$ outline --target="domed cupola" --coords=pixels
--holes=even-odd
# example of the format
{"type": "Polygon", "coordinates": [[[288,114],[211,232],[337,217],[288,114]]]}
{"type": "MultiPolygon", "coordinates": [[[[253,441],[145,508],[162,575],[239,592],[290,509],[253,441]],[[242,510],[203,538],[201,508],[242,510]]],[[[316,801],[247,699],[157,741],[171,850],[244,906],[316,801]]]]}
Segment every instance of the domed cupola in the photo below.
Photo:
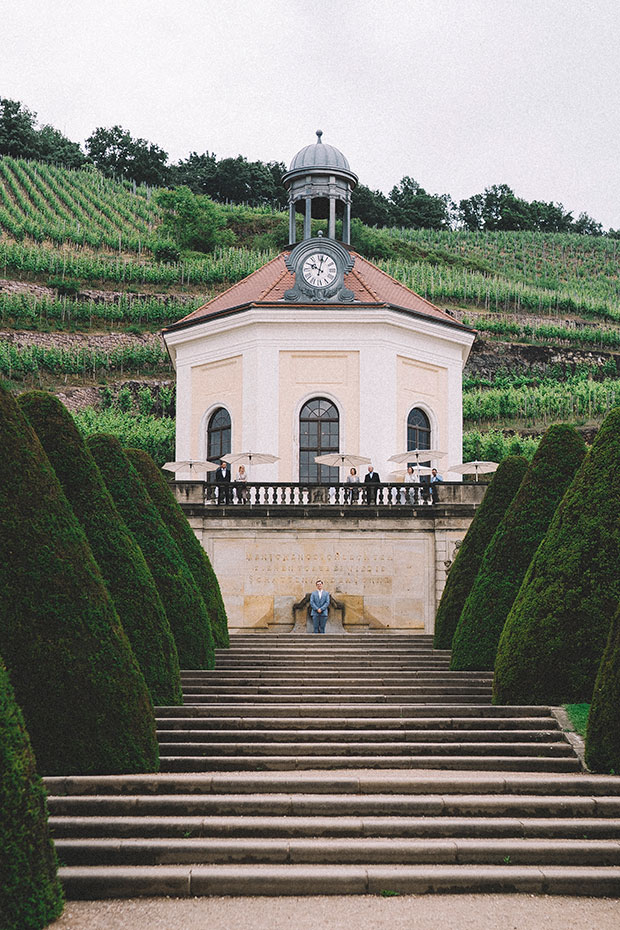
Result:
{"type": "Polygon", "coordinates": [[[350,244],[351,193],[358,181],[357,176],[351,171],[348,160],[336,147],[322,142],[322,131],[318,129],[316,143],[304,147],[293,157],[289,170],[283,175],[283,181],[289,193],[289,238],[292,245],[296,240],[295,214],[304,213],[304,240],[311,237],[311,218],[328,219],[328,237],[335,239],[336,216],[342,216],[342,242],[350,244]]]}

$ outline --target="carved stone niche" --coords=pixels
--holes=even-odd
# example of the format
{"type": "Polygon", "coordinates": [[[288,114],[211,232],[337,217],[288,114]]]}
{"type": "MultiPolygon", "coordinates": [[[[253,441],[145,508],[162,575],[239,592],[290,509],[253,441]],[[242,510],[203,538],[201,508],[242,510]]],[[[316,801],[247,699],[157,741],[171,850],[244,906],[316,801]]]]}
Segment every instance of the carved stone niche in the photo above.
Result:
{"type": "MultiPolygon", "coordinates": [[[[306,593],[300,602],[293,604],[292,608],[294,623],[291,633],[313,633],[314,629],[310,611],[310,593],[306,593]]],[[[337,600],[331,594],[328,618],[326,625],[326,633],[335,634],[345,633],[344,623],[345,615],[345,604],[337,600]]]]}

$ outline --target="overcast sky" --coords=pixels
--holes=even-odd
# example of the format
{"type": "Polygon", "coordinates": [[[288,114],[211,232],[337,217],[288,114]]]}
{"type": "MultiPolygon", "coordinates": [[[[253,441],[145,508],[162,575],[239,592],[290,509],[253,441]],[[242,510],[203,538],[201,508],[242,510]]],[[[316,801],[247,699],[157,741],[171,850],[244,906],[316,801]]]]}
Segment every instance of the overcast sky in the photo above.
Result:
{"type": "Polygon", "coordinates": [[[323,139],[342,150],[363,184],[386,192],[405,175],[411,175],[431,193],[449,193],[457,200],[481,191],[488,185],[505,182],[526,199],[557,200],[576,215],[584,210],[608,227],[620,228],[620,0],[283,0],[0,0],[0,95],[16,99],[81,144],[96,127],[116,124],[164,148],[174,162],[193,151],[289,163],[296,151],[314,140],[317,127],[324,131],[323,139]]]}

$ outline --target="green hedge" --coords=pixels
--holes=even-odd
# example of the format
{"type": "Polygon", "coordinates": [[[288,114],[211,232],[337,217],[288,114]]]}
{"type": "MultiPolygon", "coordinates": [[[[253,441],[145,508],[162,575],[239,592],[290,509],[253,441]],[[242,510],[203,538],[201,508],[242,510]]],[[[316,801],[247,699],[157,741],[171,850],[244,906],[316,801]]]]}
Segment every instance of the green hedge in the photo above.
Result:
{"type": "Polygon", "coordinates": [[[571,425],[552,425],[546,432],[516,495],[509,506],[485,551],[480,568],[464,606],[453,638],[451,668],[455,670],[493,669],[500,635],[509,612],[537,548],[545,534],[557,507],[586,453],[585,443],[571,425]]]}
{"type": "Polygon", "coordinates": [[[0,657],[0,927],[4,930],[39,930],[61,914],[64,902],[62,889],[57,878],[57,862],[54,848],[49,835],[46,797],[42,782],[36,771],[36,763],[21,711],[17,705],[7,672],[0,657]]]}
{"type": "Polygon", "coordinates": [[[536,553],[509,614],[500,640],[495,668],[494,701],[500,704],[557,704],[589,702],[591,698],[596,676],[609,633],[610,624],[620,598],[620,407],[615,407],[605,419],[590,450],[556,511],[547,533],[536,553]]]}
{"type": "Polygon", "coordinates": [[[154,771],[159,766],[153,707],[148,690],[80,524],[75,517],[41,445],[15,400],[0,386],[0,630],[0,652],[4,656],[42,774],[100,774],[154,771]]]}
{"type": "Polygon", "coordinates": [[[227,617],[218,581],[207,554],[202,547],[164,477],[152,458],[140,449],[126,449],[126,454],[140,475],[149,495],[153,501],[173,538],[177,544],[191,572],[206,605],[214,640],[216,647],[229,647],[229,638],[227,617]]]}
{"type": "Polygon", "coordinates": [[[521,456],[508,456],[500,465],[493,477],[450,569],[436,616],[435,626],[434,647],[438,649],[450,649],[459,618],[480,566],[485,550],[505,512],[517,491],[528,466],[527,460],[521,456]]]}
{"type": "Polygon", "coordinates": [[[620,774],[620,605],[614,616],[605,652],[596,679],[586,733],[586,762],[590,769],[597,772],[620,774]]]}
{"type": "Polygon", "coordinates": [[[118,509],[142,550],[157,587],[175,639],[181,667],[188,669],[213,668],[213,642],[206,607],[185,561],[148,494],[138,474],[124,453],[119,441],[113,436],[101,434],[89,437],[87,443],[98,465],[118,509]]]}
{"type": "Polygon", "coordinates": [[[76,516],[82,525],[114,603],[117,612],[143,673],[154,704],[169,705],[182,703],[182,696],[178,655],[171,629],[154,581],[141,550],[121,518],[94,460],[68,411],[56,397],[46,392],[31,392],[21,396],[18,402],[37,433],[76,516]]]}

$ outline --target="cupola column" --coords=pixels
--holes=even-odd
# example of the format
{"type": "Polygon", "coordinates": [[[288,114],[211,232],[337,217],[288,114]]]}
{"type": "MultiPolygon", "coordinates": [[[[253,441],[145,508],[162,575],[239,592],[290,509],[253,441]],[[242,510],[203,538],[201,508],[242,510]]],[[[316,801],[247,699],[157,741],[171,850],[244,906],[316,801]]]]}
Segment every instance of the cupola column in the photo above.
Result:
{"type": "Polygon", "coordinates": [[[329,210],[328,233],[328,237],[335,240],[336,220],[336,201],[334,197],[330,197],[329,202],[329,210]]]}
{"type": "Polygon", "coordinates": [[[351,220],[351,202],[346,202],[344,206],[342,238],[343,244],[350,244],[351,220]]]}
{"type": "Polygon", "coordinates": [[[289,204],[289,243],[294,244],[296,243],[296,216],[295,205],[292,199],[289,204]]]}
{"type": "Polygon", "coordinates": [[[311,228],[312,206],[312,197],[306,197],[305,200],[304,233],[304,239],[311,238],[311,228]]]}

